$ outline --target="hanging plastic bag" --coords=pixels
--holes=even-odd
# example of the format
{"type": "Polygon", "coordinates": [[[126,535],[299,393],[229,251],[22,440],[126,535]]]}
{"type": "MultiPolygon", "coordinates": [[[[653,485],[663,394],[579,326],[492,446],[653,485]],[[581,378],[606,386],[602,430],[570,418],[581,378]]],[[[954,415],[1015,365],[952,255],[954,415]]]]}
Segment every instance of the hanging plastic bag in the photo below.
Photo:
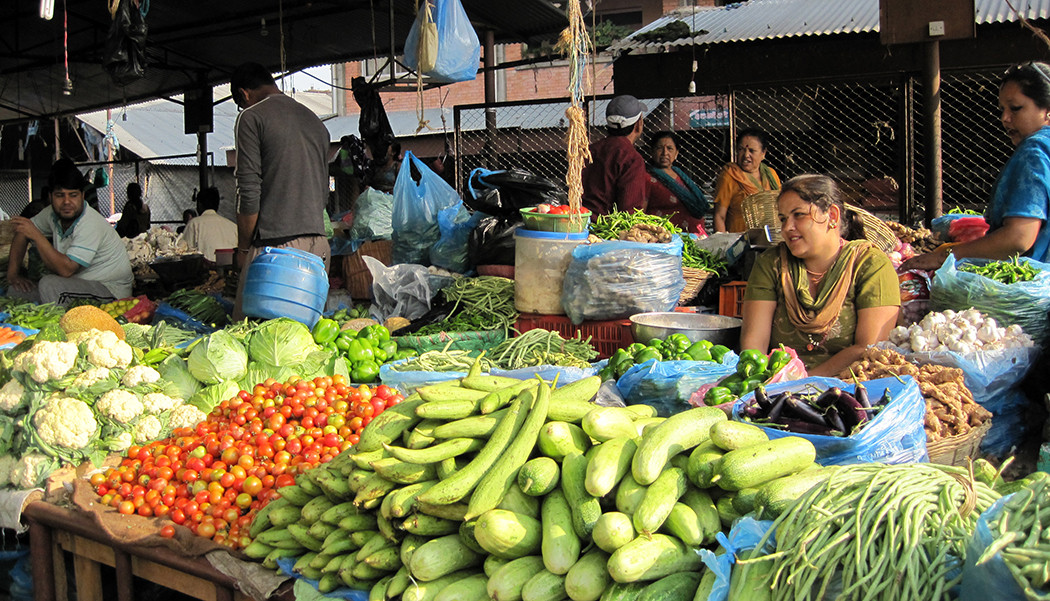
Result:
{"type": "Polygon", "coordinates": [[[461,202],[439,211],[438,222],[440,233],[440,239],[430,250],[430,261],[432,265],[457,273],[463,273],[473,266],[469,259],[469,240],[471,233],[483,216],[481,213],[471,214],[461,202]]]}
{"type": "Polygon", "coordinates": [[[511,216],[519,213],[520,209],[542,204],[568,204],[567,193],[563,185],[554,180],[537,175],[522,169],[513,169],[501,171],[493,171],[482,168],[475,168],[468,179],[469,194],[463,199],[466,205],[473,210],[496,216],[511,216]]]}
{"type": "MultiPolygon", "coordinates": [[[[891,464],[922,462],[928,459],[924,426],[926,404],[916,381],[910,375],[899,378],[884,378],[872,380],[863,383],[873,404],[888,392],[891,400],[859,431],[847,437],[841,437],[805,434],[765,427],[761,427],[771,439],[789,436],[802,437],[813,443],[816,449],[816,462],[823,466],[876,462],[891,464]]],[[[769,396],[786,391],[825,390],[834,386],[852,394],[855,385],[831,378],[811,377],[769,386],[765,389],[769,396]]],[[[733,419],[739,421],[744,406],[754,397],[754,393],[749,393],[737,401],[733,408],[733,419]]]]}
{"type": "Polygon", "coordinates": [[[514,266],[516,257],[516,247],[514,235],[516,231],[524,223],[519,215],[504,218],[489,216],[483,216],[469,236],[469,259],[472,265],[507,265],[514,266]]]}
{"type": "Polygon", "coordinates": [[[377,86],[369,83],[362,77],[353,77],[351,84],[353,97],[361,109],[358,130],[363,141],[374,151],[395,138],[384,108],[377,86]]]}
{"type": "Polygon", "coordinates": [[[347,234],[350,239],[365,241],[385,239],[392,239],[392,216],[394,200],[393,195],[381,192],[370,187],[360,194],[354,204],[354,221],[347,234]]]}
{"type": "Polygon", "coordinates": [[[562,304],[573,323],[578,324],[586,320],[606,320],[622,318],[639,313],[673,311],[685,286],[681,263],[683,244],[681,238],[676,236],[671,243],[644,243],[620,241],[612,241],[576,246],[563,283],[562,304]]]}
{"type": "Polygon", "coordinates": [[[393,263],[415,263],[425,265],[429,263],[430,249],[440,238],[437,213],[462,201],[455,190],[409,151],[405,156],[395,184],[392,220],[393,263]],[[419,179],[414,179],[413,174],[417,174],[419,179]]]}
{"type": "Polygon", "coordinates": [[[476,33],[459,0],[432,0],[435,4],[431,12],[421,7],[405,42],[404,61],[409,68],[416,70],[438,82],[445,83],[474,80],[477,74],[480,58],[480,43],[476,33]],[[433,68],[427,69],[428,65],[420,62],[420,54],[426,59],[432,50],[426,46],[433,44],[427,38],[433,33],[427,31],[426,23],[428,14],[432,15],[437,35],[437,56],[433,68]],[[422,54],[419,50],[422,43],[424,47],[422,54]]]}
{"type": "Polygon", "coordinates": [[[146,43],[148,27],[145,22],[143,13],[139,8],[132,5],[132,0],[120,0],[107,35],[103,52],[103,65],[114,83],[119,86],[126,86],[144,77],[146,64],[146,43]]]}
{"type": "Polygon", "coordinates": [[[735,372],[738,358],[735,353],[730,352],[724,357],[722,363],[706,361],[660,361],[652,360],[630,367],[617,382],[617,386],[627,405],[646,404],[656,408],[660,417],[666,417],[694,407],[688,401],[697,389],[707,384],[711,384],[735,372]]]}
{"type": "Polygon", "coordinates": [[[963,259],[957,262],[955,256],[950,253],[943,265],[935,272],[931,292],[932,311],[954,310],[961,311],[972,307],[994,318],[1001,324],[1017,324],[1038,343],[1044,341],[1050,333],[1048,318],[1050,307],[1050,265],[1022,257],[1018,259],[1040,271],[1034,280],[1009,284],[1004,284],[978,274],[959,270],[957,266],[966,264],[983,265],[991,261],[980,259],[963,259]]]}

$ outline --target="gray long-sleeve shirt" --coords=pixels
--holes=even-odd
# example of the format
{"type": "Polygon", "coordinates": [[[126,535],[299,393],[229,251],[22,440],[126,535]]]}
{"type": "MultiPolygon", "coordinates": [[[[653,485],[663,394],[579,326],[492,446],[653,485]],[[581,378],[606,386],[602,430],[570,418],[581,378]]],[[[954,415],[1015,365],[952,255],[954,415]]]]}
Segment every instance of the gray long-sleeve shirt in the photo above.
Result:
{"type": "Polygon", "coordinates": [[[237,208],[239,214],[258,214],[257,230],[253,238],[255,244],[282,243],[297,237],[311,235],[324,235],[323,211],[329,194],[327,163],[330,137],[327,129],[317,116],[304,106],[284,94],[273,94],[239,113],[235,124],[237,208]]]}

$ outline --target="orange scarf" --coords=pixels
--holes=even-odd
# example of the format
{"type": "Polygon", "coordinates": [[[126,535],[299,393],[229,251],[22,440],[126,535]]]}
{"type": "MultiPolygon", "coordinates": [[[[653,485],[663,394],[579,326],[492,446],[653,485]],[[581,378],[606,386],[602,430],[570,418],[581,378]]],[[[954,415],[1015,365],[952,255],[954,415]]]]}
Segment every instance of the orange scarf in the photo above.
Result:
{"type": "Polygon", "coordinates": [[[780,243],[780,262],[781,280],[788,318],[797,329],[808,334],[825,335],[838,319],[848,292],[853,285],[855,263],[872,245],[865,241],[850,241],[842,247],[840,255],[825,277],[830,278],[835,282],[833,286],[820,290],[815,300],[810,293],[808,281],[805,272],[805,263],[789,255],[786,244],[780,243]],[[819,307],[814,310],[807,310],[804,306],[819,307]]]}

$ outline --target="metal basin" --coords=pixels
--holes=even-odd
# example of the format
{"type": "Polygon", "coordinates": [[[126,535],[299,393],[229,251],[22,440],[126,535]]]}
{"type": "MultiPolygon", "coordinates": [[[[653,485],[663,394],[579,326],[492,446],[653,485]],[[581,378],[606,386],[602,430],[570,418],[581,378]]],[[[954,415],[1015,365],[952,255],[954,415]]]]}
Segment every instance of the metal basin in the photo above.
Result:
{"type": "Polygon", "coordinates": [[[737,318],[718,315],[672,312],[639,313],[630,317],[632,334],[636,341],[644,343],[654,338],[664,340],[671,334],[680,333],[684,334],[693,341],[707,340],[714,344],[721,344],[734,350],[738,348],[742,321],[737,318]]]}

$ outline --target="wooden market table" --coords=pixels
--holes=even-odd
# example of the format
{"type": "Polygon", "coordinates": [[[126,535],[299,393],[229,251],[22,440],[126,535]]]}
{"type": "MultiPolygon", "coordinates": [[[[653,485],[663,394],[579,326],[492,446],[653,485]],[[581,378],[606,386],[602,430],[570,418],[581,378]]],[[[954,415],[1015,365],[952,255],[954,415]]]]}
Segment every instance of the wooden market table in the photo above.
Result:
{"type": "MultiPolygon", "coordinates": [[[[117,601],[131,601],[135,599],[134,576],[204,601],[246,601],[251,599],[236,589],[236,580],[216,569],[203,557],[191,558],[180,556],[165,548],[125,544],[114,540],[98,529],[78,512],[40,501],[26,505],[22,515],[30,527],[30,552],[35,601],[67,601],[68,597],[64,552],[72,553],[76,587],[76,598],[82,600],[103,600],[101,565],[115,567],[117,601]]],[[[291,587],[286,584],[272,598],[292,598],[291,587]]]]}

